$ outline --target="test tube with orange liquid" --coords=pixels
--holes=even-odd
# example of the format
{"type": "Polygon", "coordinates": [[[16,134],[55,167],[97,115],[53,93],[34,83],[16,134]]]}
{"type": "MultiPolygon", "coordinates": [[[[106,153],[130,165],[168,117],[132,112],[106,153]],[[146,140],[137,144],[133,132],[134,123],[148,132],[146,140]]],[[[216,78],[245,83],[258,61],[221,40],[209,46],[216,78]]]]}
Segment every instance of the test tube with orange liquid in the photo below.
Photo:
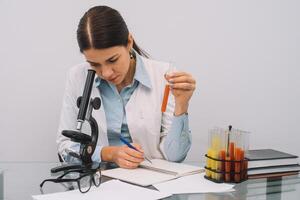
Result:
{"type": "Polygon", "coordinates": [[[245,179],[245,175],[247,168],[246,169],[244,165],[245,159],[245,151],[248,150],[248,132],[242,131],[237,129],[233,129],[231,134],[231,138],[229,150],[230,152],[230,159],[234,161],[231,165],[231,169],[233,176],[231,176],[231,182],[235,182],[238,183],[245,179]]]}
{"type": "Polygon", "coordinates": [[[170,90],[170,86],[167,84],[165,86],[163,100],[161,108],[161,112],[164,113],[166,110],[167,105],[168,101],[169,94],[170,90]]]}
{"type": "Polygon", "coordinates": [[[241,133],[240,134],[239,130],[235,130],[234,134],[235,136],[235,143],[236,145],[234,151],[234,161],[235,159],[234,166],[234,182],[240,182],[241,180],[242,170],[242,166],[241,161],[242,163],[242,159],[244,156],[244,151],[242,146],[242,142],[241,133]]]}
{"type": "Polygon", "coordinates": [[[238,129],[236,134],[238,139],[237,142],[237,147],[235,151],[235,160],[239,161],[241,162],[236,162],[235,171],[241,173],[236,173],[235,176],[235,182],[239,182],[243,180],[247,179],[247,161],[245,158],[245,152],[248,151],[249,147],[249,132],[239,130],[238,129]]]}
{"type": "Polygon", "coordinates": [[[232,126],[229,126],[229,129],[226,134],[226,146],[225,167],[225,176],[224,178],[225,182],[230,182],[231,180],[232,162],[230,162],[234,160],[234,144],[231,140],[232,134],[231,136],[231,132],[232,126]]]}
{"type": "MultiPolygon", "coordinates": [[[[170,90],[170,85],[167,83],[166,83],[164,91],[164,94],[162,103],[161,108],[161,112],[163,113],[165,112],[167,107],[168,101],[170,90]]],[[[175,69],[172,65],[172,62],[170,62],[168,71],[166,72],[165,76],[166,76],[175,71],[175,69]]]]}

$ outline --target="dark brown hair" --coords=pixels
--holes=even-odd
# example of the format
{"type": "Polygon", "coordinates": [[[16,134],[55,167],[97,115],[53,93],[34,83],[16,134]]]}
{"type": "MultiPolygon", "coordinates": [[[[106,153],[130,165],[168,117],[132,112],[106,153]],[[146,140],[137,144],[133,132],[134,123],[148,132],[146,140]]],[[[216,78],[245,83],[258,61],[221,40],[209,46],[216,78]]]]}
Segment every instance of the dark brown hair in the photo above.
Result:
{"type": "MultiPolygon", "coordinates": [[[[95,6],[88,10],[80,20],[77,31],[77,39],[81,54],[85,50],[92,49],[90,48],[100,49],[107,48],[115,46],[127,46],[128,42],[128,38],[129,32],[126,24],[124,20],[118,11],[114,9],[107,6],[95,6]]],[[[140,48],[138,46],[134,40],[133,47],[141,56],[148,57],[148,54],[140,48]]]]}

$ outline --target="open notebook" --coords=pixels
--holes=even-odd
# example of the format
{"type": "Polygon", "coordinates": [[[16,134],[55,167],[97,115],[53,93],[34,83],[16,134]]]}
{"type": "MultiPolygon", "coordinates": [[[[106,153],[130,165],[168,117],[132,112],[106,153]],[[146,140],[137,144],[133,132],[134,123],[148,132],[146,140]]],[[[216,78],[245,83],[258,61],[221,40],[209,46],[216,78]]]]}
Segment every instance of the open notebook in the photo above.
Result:
{"type": "Polygon", "coordinates": [[[147,186],[158,183],[174,179],[183,176],[204,172],[204,169],[200,167],[179,163],[170,162],[165,160],[157,159],[152,159],[151,162],[145,161],[140,164],[139,168],[133,169],[129,169],[119,168],[102,171],[102,175],[121,180],[135,184],[143,186],[147,186]]]}

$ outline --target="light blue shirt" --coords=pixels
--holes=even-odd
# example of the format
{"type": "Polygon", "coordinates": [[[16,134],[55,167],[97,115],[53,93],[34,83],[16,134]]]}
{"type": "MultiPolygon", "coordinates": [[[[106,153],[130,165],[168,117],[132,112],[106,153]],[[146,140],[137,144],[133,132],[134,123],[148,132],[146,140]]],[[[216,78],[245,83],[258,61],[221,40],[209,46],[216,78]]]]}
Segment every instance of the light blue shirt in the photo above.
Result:
{"type": "MultiPolygon", "coordinates": [[[[118,93],[116,86],[98,77],[96,79],[96,85],[100,92],[105,112],[107,123],[107,132],[109,144],[111,146],[119,146],[124,145],[120,140],[120,133],[128,142],[132,142],[132,141],[128,127],[126,117],[125,107],[135,89],[137,88],[139,84],[142,84],[151,90],[151,84],[149,76],[146,70],[143,62],[138,54],[136,52],[136,69],[132,84],[125,87],[118,93]]],[[[188,116],[187,114],[183,114],[179,116],[174,116],[170,130],[166,137],[164,144],[164,150],[166,154],[168,160],[178,162],[183,161],[187,154],[191,146],[191,135],[189,129],[188,116]]],[[[96,147],[92,160],[100,162],[100,147],[96,147]]],[[[72,150],[79,152],[79,143],[73,146],[72,150]]],[[[73,162],[69,155],[66,161],[73,162]]]]}
{"type": "Polygon", "coordinates": [[[101,96],[106,116],[107,126],[107,133],[109,145],[114,146],[119,146],[124,145],[120,140],[120,133],[127,141],[131,143],[132,141],[128,128],[126,117],[125,107],[135,89],[136,89],[140,83],[151,90],[151,82],[143,63],[140,57],[136,57],[136,70],[133,78],[133,82],[129,85],[125,87],[118,93],[116,86],[100,78],[96,78],[96,86],[100,91],[101,96]]]}

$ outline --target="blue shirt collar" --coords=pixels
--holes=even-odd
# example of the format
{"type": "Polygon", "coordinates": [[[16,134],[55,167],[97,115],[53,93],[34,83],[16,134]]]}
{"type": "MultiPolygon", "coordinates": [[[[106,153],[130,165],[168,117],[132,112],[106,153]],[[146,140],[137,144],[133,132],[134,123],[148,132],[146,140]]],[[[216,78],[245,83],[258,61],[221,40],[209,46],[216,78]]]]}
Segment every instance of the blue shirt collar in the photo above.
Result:
{"type": "MultiPolygon", "coordinates": [[[[150,79],[148,72],[147,72],[143,61],[140,55],[134,50],[134,52],[136,56],[136,67],[135,74],[133,80],[135,80],[137,81],[141,84],[145,86],[150,89],[152,88],[151,82],[150,79]]],[[[98,87],[99,87],[104,80],[97,76],[95,79],[95,86],[98,87]]]]}

